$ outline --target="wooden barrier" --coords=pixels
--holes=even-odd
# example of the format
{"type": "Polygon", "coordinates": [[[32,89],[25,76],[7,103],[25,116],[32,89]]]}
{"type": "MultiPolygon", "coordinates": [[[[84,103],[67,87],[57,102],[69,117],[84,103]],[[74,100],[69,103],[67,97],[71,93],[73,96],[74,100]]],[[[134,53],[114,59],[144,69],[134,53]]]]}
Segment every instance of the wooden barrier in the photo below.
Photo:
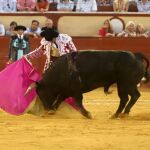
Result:
{"type": "Polygon", "coordinates": [[[150,38],[147,39],[143,37],[142,38],[136,37],[137,38],[128,37],[124,37],[120,38],[116,37],[111,38],[107,37],[103,38],[97,37],[93,38],[95,37],[90,38],[92,37],[74,37],[73,39],[75,43],[75,44],[79,50],[83,49],[88,49],[105,50],[129,50],[135,52],[133,51],[139,52],[137,51],[142,52],[148,56],[150,59],[150,46],[149,41],[150,43],[150,38]]]}
{"type": "MultiPolygon", "coordinates": [[[[127,51],[127,50],[135,52],[141,52],[143,53],[150,58],[150,37],[149,39],[143,38],[117,38],[119,37],[112,38],[108,38],[90,37],[73,37],[73,40],[78,50],[123,50],[127,51]]],[[[2,70],[5,66],[6,62],[8,61],[9,44],[10,38],[8,37],[0,37],[0,63],[0,70],[2,70]]],[[[40,37],[39,39],[35,38],[32,38],[28,41],[30,41],[30,47],[31,51],[38,47],[40,44],[40,37]]],[[[43,59],[33,61],[37,64],[35,65],[37,69],[41,71],[41,67],[42,69],[44,64],[43,59]]]]}

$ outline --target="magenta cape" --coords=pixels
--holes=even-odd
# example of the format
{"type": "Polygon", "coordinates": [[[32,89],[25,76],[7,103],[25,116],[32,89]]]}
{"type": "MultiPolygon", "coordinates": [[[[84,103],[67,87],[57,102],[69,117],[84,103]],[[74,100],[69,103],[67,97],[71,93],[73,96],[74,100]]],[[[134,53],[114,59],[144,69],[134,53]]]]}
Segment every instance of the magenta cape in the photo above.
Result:
{"type": "Polygon", "coordinates": [[[0,108],[9,113],[15,115],[20,115],[24,113],[27,108],[36,96],[36,92],[35,89],[32,89],[25,97],[24,94],[31,83],[32,83],[41,79],[41,75],[37,72],[27,60],[24,57],[19,60],[8,66],[6,68],[0,72],[0,108]]]}

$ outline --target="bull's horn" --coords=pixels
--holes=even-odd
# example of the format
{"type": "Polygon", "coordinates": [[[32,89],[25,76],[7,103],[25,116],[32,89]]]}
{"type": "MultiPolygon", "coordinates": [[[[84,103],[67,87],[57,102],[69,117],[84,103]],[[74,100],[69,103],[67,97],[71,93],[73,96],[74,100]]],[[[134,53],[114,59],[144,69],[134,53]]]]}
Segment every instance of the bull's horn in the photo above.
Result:
{"type": "Polygon", "coordinates": [[[25,93],[24,96],[26,96],[32,89],[37,87],[36,84],[37,83],[32,83],[28,88],[25,93]]]}

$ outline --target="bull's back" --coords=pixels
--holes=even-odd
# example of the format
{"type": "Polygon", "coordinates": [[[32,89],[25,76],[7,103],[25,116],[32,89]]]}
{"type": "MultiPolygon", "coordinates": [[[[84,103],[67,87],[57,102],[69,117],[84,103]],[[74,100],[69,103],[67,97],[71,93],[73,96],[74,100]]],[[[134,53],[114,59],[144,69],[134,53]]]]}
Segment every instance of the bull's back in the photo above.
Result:
{"type": "Polygon", "coordinates": [[[136,76],[136,74],[133,74],[133,70],[136,69],[138,70],[139,69],[134,57],[135,56],[131,53],[126,51],[80,51],[77,60],[77,68],[81,77],[83,88],[85,91],[89,91],[95,88],[102,86],[102,87],[105,86],[110,85],[117,82],[119,80],[126,80],[126,82],[131,81],[129,80],[133,77],[131,76],[136,76]]]}
{"type": "Polygon", "coordinates": [[[104,76],[106,77],[108,74],[113,75],[110,73],[115,73],[118,62],[121,65],[128,62],[131,54],[129,52],[119,51],[80,51],[77,60],[77,64],[76,62],[79,71],[80,71],[81,74],[87,74],[92,72],[94,76],[95,75],[104,76]]]}

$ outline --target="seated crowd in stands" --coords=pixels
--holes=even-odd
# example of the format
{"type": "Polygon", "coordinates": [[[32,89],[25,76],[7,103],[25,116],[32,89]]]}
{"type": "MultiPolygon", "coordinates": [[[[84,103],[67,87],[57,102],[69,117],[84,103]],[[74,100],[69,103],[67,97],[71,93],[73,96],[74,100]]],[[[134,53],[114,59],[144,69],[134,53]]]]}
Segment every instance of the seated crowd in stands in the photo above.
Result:
{"type": "MultiPolygon", "coordinates": [[[[100,28],[98,32],[98,35],[101,37],[144,37],[149,38],[150,36],[150,31],[147,29],[141,24],[140,23],[136,25],[134,21],[130,21],[126,23],[124,29],[123,29],[118,33],[117,34],[115,30],[112,26],[112,24],[111,20],[107,19],[108,20],[105,20],[103,24],[100,28]]],[[[42,28],[40,25],[39,21],[34,19],[34,20],[31,21],[31,23],[30,27],[26,27],[26,31],[25,29],[24,34],[28,37],[32,37],[36,38],[40,37],[40,33],[44,30],[52,28],[57,30],[55,26],[54,28],[53,21],[51,19],[47,18],[45,21],[45,24],[42,28]]],[[[1,22],[0,25],[0,36],[13,36],[17,34],[15,30],[16,25],[17,27],[17,22],[13,21],[11,21],[8,29],[5,29],[4,25],[1,22]]]]}
{"type": "Polygon", "coordinates": [[[83,12],[97,11],[97,5],[96,0],[79,0],[75,1],[67,0],[0,0],[0,12],[9,12],[26,11],[33,11],[44,12],[49,11],[49,7],[51,3],[57,3],[56,8],[56,10],[61,11],[73,11],[76,6],[77,8],[77,10],[83,12]]]}
{"type": "MultiPolygon", "coordinates": [[[[139,12],[150,12],[150,1],[148,0],[71,0],[20,0],[0,0],[0,12],[5,12],[26,11],[38,11],[42,13],[45,12],[49,10],[50,3],[57,3],[57,10],[60,11],[69,11],[69,12],[74,10],[78,12],[94,12],[98,11],[98,6],[112,6],[115,12],[127,12],[129,8],[130,4],[132,4],[136,5],[139,12]]],[[[140,36],[149,37],[149,32],[145,29],[143,25],[139,24],[137,25],[136,26],[134,22],[129,22],[127,23],[125,28],[122,32],[117,34],[113,32],[110,21],[109,19],[104,22],[104,23],[102,27],[101,27],[99,31],[99,35],[102,37],[112,37],[116,36],[121,37],[127,37],[132,36],[130,37],[140,36]],[[131,33],[131,30],[133,30],[133,33],[131,33]]],[[[45,23],[45,27],[41,28],[38,20],[33,20],[30,27],[25,27],[27,28],[25,32],[23,33],[28,36],[38,38],[43,28],[53,28],[53,23],[51,19],[47,19],[45,23]]],[[[8,29],[5,29],[5,28],[2,22],[0,22],[0,36],[5,36],[3,35],[12,36],[17,33],[15,33],[14,29],[17,25],[17,22],[13,21],[14,22],[11,22],[8,29]]]]}
{"type": "Polygon", "coordinates": [[[35,11],[43,13],[44,12],[51,10],[50,4],[55,4],[52,6],[56,8],[52,9],[53,10],[62,11],[66,11],[71,12],[69,11],[86,12],[90,12],[103,11],[103,9],[102,7],[108,6],[111,8],[108,11],[123,12],[133,11],[144,12],[150,12],[150,1],[148,0],[0,0],[0,12],[8,12],[27,11],[35,11]],[[134,10],[131,9],[133,8],[134,10]]]}
{"type": "MultiPolygon", "coordinates": [[[[51,19],[47,18],[45,21],[45,25],[42,27],[40,27],[40,24],[38,20],[32,20],[30,27],[26,27],[25,26],[26,30],[24,30],[24,34],[28,37],[32,37],[36,38],[40,37],[40,33],[44,30],[51,28],[55,29],[57,28],[53,26],[53,21],[51,19]]],[[[11,22],[10,23],[8,29],[5,29],[4,25],[1,22],[0,25],[0,36],[13,36],[17,35],[17,33],[15,29],[18,24],[16,23],[18,22],[13,21],[11,22]]]]}
{"type": "Polygon", "coordinates": [[[116,37],[114,36],[119,37],[141,37],[150,38],[150,30],[144,29],[146,28],[142,25],[144,24],[137,24],[137,25],[133,22],[135,21],[130,21],[126,23],[125,28],[126,29],[121,30],[123,31],[117,34],[115,33],[114,32],[112,28],[110,20],[107,19],[106,22],[105,20],[103,25],[99,30],[99,36],[102,37],[116,37]]]}

